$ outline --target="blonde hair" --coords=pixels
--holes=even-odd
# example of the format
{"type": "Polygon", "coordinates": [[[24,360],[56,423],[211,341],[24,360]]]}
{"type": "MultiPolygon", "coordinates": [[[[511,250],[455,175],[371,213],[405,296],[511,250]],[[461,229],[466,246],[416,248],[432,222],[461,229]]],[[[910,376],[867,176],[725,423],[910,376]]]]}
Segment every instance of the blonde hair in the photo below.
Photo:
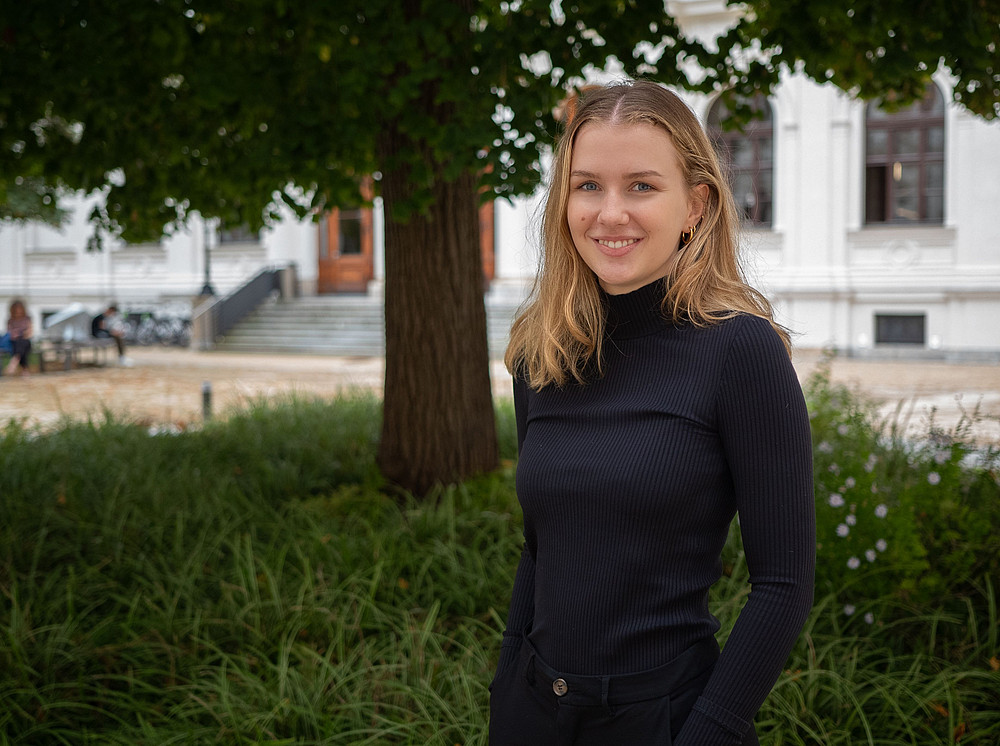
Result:
{"type": "Polygon", "coordinates": [[[602,372],[602,348],[606,311],[598,279],[576,251],[567,220],[567,206],[574,139],[587,122],[628,125],[644,123],[659,127],[669,135],[680,160],[681,171],[689,190],[701,184],[708,188],[702,216],[693,240],[685,244],[665,279],[666,293],[662,308],[665,319],[707,326],[744,312],[769,320],[790,351],[789,332],[774,321],[771,304],[761,293],[747,284],[738,260],[736,235],[739,223],[737,209],[712,145],[691,109],[678,97],[655,82],[639,80],[588,90],[575,105],[564,107],[572,115],[557,146],[542,223],[542,264],[531,293],[512,326],[504,362],[511,373],[525,378],[535,390],[549,384],[563,385],[571,378],[585,384],[588,371],[602,372]]]}

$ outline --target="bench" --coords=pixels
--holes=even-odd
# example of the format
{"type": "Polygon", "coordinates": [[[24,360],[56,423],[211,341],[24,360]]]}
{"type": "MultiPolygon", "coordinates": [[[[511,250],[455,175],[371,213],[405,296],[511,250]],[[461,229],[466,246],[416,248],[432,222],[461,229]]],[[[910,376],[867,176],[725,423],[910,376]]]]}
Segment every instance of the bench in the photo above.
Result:
{"type": "Polygon", "coordinates": [[[42,339],[38,348],[39,365],[41,373],[51,369],[71,370],[77,367],[90,366],[107,366],[109,350],[117,354],[115,341],[110,338],[89,338],[62,340],[42,339]]]}

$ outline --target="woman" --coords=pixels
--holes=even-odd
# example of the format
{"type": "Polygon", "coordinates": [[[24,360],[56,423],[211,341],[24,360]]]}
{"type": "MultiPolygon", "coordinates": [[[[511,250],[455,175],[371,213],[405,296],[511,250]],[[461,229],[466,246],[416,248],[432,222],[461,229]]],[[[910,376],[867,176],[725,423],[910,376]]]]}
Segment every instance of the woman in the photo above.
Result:
{"type": "Polygon", "coordinates": [[[544,216],[542,267],[531,299],[513,325],[506,361],[513,376],[519,450],[517,488],[524,515],[525,539],[491,697],[490,744],[676,744],[757,744],[752,719],[773,685],[811,607],[815,552],[811,448],[807,410],[789,356],[788,333],[774,322],[768,301],[743,281],[737,260],[735,207],[712,147],[693,114],[681,100],[655,83],[639,81],[586,92],[558,145],[544,216]],[[732,518],[738,513],[752,589],[721,655],[714,637],[719,625],[708,609],[708,589],[722,575],[720,556],[732,518]]]}
{"type": "Polygon", "coordinates": [[[26,374],[28,369],[28,359],[31,349],[32,325],[31,320],[28,316],[23,302],[19,300],[13,300],[9,307],[9,314],[7,326],[7,331],[12,348],[12,357],[5,369],[6,375],[12,375],[16,373],[26,374]]]}

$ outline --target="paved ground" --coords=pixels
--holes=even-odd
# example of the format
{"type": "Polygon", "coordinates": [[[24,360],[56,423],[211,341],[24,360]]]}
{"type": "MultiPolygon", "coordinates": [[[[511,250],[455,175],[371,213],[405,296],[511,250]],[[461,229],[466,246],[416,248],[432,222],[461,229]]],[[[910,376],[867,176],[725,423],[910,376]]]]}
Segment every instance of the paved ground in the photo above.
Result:
{"type": "MultiPolygon", "coordinates": [[[[151,424],[186,427],[201,421],[203,383],[211,384],[214,413],[218,414],[260,398],[270,398],[293,393],[328,396],[355,389],[380,390],[383,379],[382,359],[301,355],[277,357],[163,348],[134,348],[129,351],[136,364],[131,368],[108,367],[0,378],[0,424],[19,417],[29,424],[52,425],[65,416],[80,418],[108,411],[151,424]]],[[[885,414],[898,417],[912,430],[924,433],[931,412],[939,426],[952,427],[965,412],[971,412],[978,406],[983,418],[975,428],[979,438],[1000,443],[1000,367],[996,364],[958,364],[942,362],[878,361],[845,358],[832,361],[832,376],[881,400],[885,414]]],[[[814,370],[820,358],[818,351],[797,352],[795,363],[801,379],[814,370]]],[[[510,389],[509,378],[500,363],[493,363],[494,391],[505,396],[510,389]]]]}

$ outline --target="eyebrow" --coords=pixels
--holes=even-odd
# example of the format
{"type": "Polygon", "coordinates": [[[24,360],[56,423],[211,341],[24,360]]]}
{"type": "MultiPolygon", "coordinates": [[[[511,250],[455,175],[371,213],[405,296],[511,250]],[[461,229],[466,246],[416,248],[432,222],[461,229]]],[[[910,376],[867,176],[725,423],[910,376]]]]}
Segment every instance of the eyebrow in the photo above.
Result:
{"type": "MultiPolygon", "coordinates": [[[[627,180],[654,177],[658,177],[662,178],[662,174],[654,170],[646,170],[642,171],[633,172],[623,175],[627,180]]],[[[598,175],[589,171],[579,170],[573,170],[570,175],[571,177],[596,178],[598,175]]]]}

